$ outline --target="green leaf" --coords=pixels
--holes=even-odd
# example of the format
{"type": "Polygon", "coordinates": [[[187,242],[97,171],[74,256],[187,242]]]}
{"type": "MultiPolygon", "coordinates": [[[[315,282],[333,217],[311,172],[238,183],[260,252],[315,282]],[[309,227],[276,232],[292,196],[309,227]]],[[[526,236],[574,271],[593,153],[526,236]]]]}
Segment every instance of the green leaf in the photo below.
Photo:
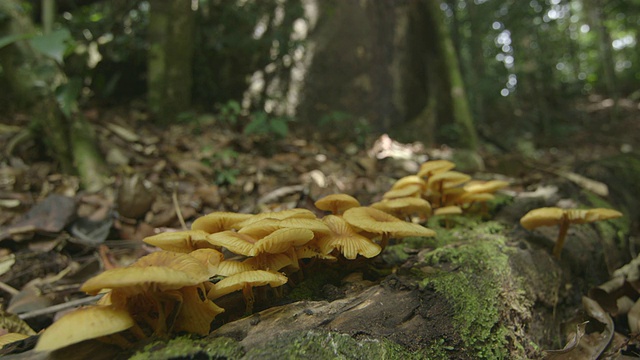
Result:
{"type": "Polygon", "coordinates": [[[59,86],[56,92],[57,94],[56,98],[59,104],[61,110],[65,116],[70,117],[73,112],[77,111],[78,107],[78,99],[83,86],[81,77],[72,77],[66,84],[59,86]]]}
{"type": "Polygon", "coordinates": [[[32,37],[29,41],[31,46],[37,51],[56,60],[59,64],[63,64],[63,57],[68,45],[72,41],[71,35],[68,29],[64,28],[54,31],[47,35],[39,35],[32,37]]]}
{"type": "Polygon", "coordinates": [[[279,137],[282,138],[286,137],[288,133],[288,127],[286,119],[282,118],[275,118],[271,120],[270,126],[270,130],[279,137]]]}
{"type": "Polygon", "coordinates": [[[15,34],[11,35],[8,35],[0,38],[0,49],[1,49],[6,46],[13,44],[14,42],[22,40],[27,39],[33,36],[32,34],[15,34]]]}

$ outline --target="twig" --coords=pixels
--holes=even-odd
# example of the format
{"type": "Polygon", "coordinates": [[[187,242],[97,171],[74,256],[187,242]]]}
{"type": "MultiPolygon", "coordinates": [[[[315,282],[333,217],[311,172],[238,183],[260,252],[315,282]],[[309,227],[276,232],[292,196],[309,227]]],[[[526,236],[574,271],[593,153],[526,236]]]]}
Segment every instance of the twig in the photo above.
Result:
{"type": "Polygon", "coordinates": [[[174,187],[174,189],[172,195],[172,199],[175,210],[178,218],[180,222],[183,229],[183,230],[187,230],[187,227],[185,222],[179,205],[177,196],[177,192],[174,187]]]}
{"type": "Polygon", "coordinates": [[[94,296],[82,298],[74,300],[68,302],[55,305],[45,308],[27,312],[18,315],[20,319],[24,320],[40,316],[58,312],[64,310],[86,304],[93,303],[100,299],[104,294],[99,294],[94,296]]]}
{"type": "Polygon", "coordinates": [[[19,292],[20,291],[11,286],[3,282],[0,282],[0,290],[2,290],[8,293],[13,296],[17,295],[19,292]]]}

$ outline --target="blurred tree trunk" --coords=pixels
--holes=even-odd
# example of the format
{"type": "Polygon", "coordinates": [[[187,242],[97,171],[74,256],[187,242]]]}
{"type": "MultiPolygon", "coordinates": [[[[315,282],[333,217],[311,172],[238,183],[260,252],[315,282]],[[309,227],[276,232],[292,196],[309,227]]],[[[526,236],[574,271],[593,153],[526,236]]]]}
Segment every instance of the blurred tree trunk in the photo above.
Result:
{"type": "Polygon", "coordinates": [[[613,114],[614,120],[617,116],[618,104],[618,98],[617,83],[615,73],[615,61],[613,57],[613,53],[611,36],[605,24],[605,16],[603,12],[604,3],[600,0],[589,0],[584,2],[588,10],[590,25],[595,31],[598,37],[598,44],[599,48],[598,55],[600,62],[603,80],[607,94],[606,95],[612,98],[614,102],[614,109],[613,114]]]}
{"type": "Polygon", "coordinates": [[[485,101],[483,88],[482,84],[485,77],[485,69],[486,65],[484,60],[483,37],[484,33],[483,28],[485,19],[482,18],[475,0],[466,0],[466,4],[469,14],[469,20],[470,32],[468,40],[470,55],[468,70],[469,98],[476,121],[476,125],[485,123],[484,103],[485,101]]]}
{"type": "MultiPolygon", "coordinates": [[[[97,190],[105,184],[107,171],[97,147],[92,129],[80,113],[73,113],[67,118],[57,103],[55,90],[68,83],[65,74],[54,60],[34,50],[27,41],[18,40],[0,49],[0,64],[4,70],[9,91],[25,106],[31,106],[30,110],[34,132],[33,137],[43,144],[49,156],[56,161],[65,173],[78,173],[83,187],[88,190],[97,190]]],[[[18,38],[25,38],[37,33],[29,15],[18,0],[2,0],[0,4],[0,13],[7,18],[0,28],[0,37],[11,36],[18,38]]]]}
{"type": "Polygon", "coordinates": [[[180,113],[188,110],[191,104],[192,68],[194,29],[194,12],[191,8],[191,1],[179,0],[151,0],[150,5],[148,78],[148,99],[150,112],[162,123],[168,123],[180,113]]]}
{"type": "Polygon", "coordinates": [[[473,118],[471,113],[461,72],[458,58],[449,29],[444,19],[444,15],[440,8],[440,0],[423,0],[426,7],[426,17],[424,20],[431,24],[430,28],[434,36],[430,37],[436,42],[433,45],[439,59],[440,72],[447,84],[446,94],[449,98],[447,102],[450,102],[450,116],[451,120],[456,126],[457,138],[456,145],[460,147],[475,150],[478,144],[477,135],[473,118]]]}

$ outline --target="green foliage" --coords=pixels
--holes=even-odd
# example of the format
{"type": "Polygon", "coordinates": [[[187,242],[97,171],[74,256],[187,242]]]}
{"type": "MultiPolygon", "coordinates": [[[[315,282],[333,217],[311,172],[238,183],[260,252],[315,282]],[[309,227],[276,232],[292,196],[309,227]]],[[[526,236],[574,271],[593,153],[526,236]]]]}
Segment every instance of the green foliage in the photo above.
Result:
{"type": "Polygon", "coordinates": [[[330,141],[353,141],[359,146],[363,146],[367,143],[367,138],[372,132],[372,127],[366,119],[353,116],[354,115],[341,111],[333,111],[321,116],[318,125],[323,135],[323,137],[330,141]]]}
{"type": "Polygon", "coordinates": [[[242,111],[242,107],[241,107],[240,103],[234,100],[229,100],[229,101],[219,106],[219,112],[218,116],[220,120],[224,123],[232,125],[236,125],[237,124],[242,111]]]}
{"type": "Polygon", "coordinates": [[[267,113],[263,111],[253,112],[250,122],[245,127],[243,131],[244,135],[263,135],[274,136],[278,139],[285,138],[288,134],[289,130],[288,125],[288,118],[283,116],[271,116],[267,113]]]}

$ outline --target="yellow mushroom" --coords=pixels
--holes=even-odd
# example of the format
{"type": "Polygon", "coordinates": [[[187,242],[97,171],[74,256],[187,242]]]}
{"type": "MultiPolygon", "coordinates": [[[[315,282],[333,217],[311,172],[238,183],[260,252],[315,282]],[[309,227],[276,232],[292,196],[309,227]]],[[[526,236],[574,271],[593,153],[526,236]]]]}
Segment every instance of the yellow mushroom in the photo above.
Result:
{"type": "Polygon", "coordinates": [[[321,238],[318,242],[319,249],[321,253],[327,254],[331,253],[334,249],[338,250],[346,259],[353,260],[359,255],[369,258],[375,257],[381,252],[382,248],[368,238],[359,234],[341,217],[333,215],[328,215],[323,218],[323,222],[331,229],[331,233],[321,238]]]}
{"type": "Polygon", "coordinates": [[[426,162],[421,165],[417,175],[418,176],[424,179],[427,179],[433,175],[437,173],[448,171],[456,167],[453,162],[446,160],[432,160],[426,162]]]}
{"type": "Polygon", "coordinates": [[[384,249],[387,244],[388,240],[391,236],[400,237],[416,236],[429,237],[437,235],[434,231],[420,225],[407,222],[397,218],[380,210],[370,207],[357,207],[345,211],[343,217],[348,223],[356,228],[372,233],[381,235],[381,247],[384,249]]]}
{"type": "Polygon", "coordinates": [[[214,246],[207,241],[207,237],[208,233],[202,230],[188,230],[184,231],[170,231],[147,237],[143,239],[143,242],[157,247],[164,250],[176,252],[187,253],[200,248],[213,248],[214,246]]]}
{"type": "Polygon", "coordinates": [[[559,225],[560,229],[553,251],[553,255],[559,259],[566,236],[570,224],[582,224],[621,217],[623,214],[615,210],[603,208],[587,209],[565,209],[554,207],[546,207],[529,211],[525,216],[520,219],[520,223],[525,229],[530,230],[542,226],[550,226],[559,225]]]}
{"type": "Polygon", "coordinates": [[[358,200],[347,194],[338,193],[340,194],[334,194],[328,195],[316,201],[314,204],[317,208],[321,210],[328,211],[335,215],[340,215],[346,210],[350,208],[360,206],[360,204],[358,200]]]}
{"type": "Polygon", "coordinates": [[[198,218],[193,223],[191,227],[192,230],[201,230],[210,234],[235,228],[235,225],[252,217],[254,215],[229,212],[214,212],[198,218]]]}
{"type": "Polygon", "coordinates": [[[134,326],[134,321],[127,311],[110,306],[89,306],[75,310],[64,315],[45,330],[40,337],[34,350],[37,352],[48,351],[53,351],[86,340],[93,339],[117,333],[128,329],[134,326]]]}
{"type": "Polygon", "coordinates": [[[268,285],[272,287],[279,287],[287,282],[287,277],[280,273],[262,270],[253,270],[235,274],[225,278],[211,286],[207,295],[212,301],[223,296],[236,291],[242,290],[246,305],[246,312],[250,313],[253,307],[254,299],[252,288],[255,287],[268,285]]]}

